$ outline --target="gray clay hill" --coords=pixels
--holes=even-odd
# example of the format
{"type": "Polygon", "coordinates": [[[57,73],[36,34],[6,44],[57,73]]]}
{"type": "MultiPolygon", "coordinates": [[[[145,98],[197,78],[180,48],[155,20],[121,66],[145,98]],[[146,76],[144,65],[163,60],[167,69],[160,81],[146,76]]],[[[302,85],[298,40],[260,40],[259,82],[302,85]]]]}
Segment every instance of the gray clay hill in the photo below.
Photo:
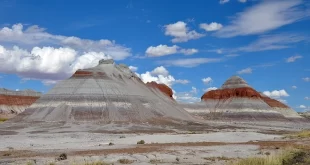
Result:
{"type": "Polygon", "coordinates": [[[16,121],[33,122],[37,121],[52,122],[80,122],[78,121],[94,122],[98,121],[103,122],[131,122],[135,123],[144,122],[155,120],[173,120],[188,121],[193,120],[192,116],[168,97],[158,90],[149,88],[126,66],[121,64],[119,65],[115,64],[113,60],[100,60],[98,65],[95,67],[76,71],[70,78],[62,81],[55,85],[55,87],[41,97],[25,111],[14,118],[10,121],[16,121]]]}

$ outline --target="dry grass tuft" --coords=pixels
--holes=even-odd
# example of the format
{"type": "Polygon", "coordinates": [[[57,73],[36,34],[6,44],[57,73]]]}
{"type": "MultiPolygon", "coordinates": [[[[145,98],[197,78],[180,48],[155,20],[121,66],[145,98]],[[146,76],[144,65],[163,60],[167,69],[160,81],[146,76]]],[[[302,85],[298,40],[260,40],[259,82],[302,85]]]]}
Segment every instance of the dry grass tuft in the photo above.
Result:
{"type": "Polygon", "coordinates": [[[161,163],[161,160],[155,159],[151,159],[150,162],[152,164],[156,164],[161,163]]]}
{"type": "Polygon", "coordinates": [[[110,163],[108,163],[101,161],[96,161],[94,162],[87,162],[83,165],[110,165],[110,163]]]}
{"type": "Polygon", "coordinates": [[[292,138],[290,139],[295,138],[302,138],[300,139],[306,138],[310,138],[310,130],[303,130],[303,131],[287,135],[286,137],[288,138],[292,138]]]}
{"type": "Polygon", "coordinates": [[[285,151],[281,153],[278,155],[270,155],[262,157],[254,157],[243,159],[233,164],[236,165],[292,165],[296,164],[301,165],[309,165],[310,163],[310,151],[294,150],[288,150],[290,151],[285,151]]]}
{"type": "Polygon", "coordinates": [[[219,157],[206,157],[202,159],[208,160],[213,162],[217,160],[222,161],[226,161],[234,159],[235,158],[230,158],[223,156],[219,157]]]}

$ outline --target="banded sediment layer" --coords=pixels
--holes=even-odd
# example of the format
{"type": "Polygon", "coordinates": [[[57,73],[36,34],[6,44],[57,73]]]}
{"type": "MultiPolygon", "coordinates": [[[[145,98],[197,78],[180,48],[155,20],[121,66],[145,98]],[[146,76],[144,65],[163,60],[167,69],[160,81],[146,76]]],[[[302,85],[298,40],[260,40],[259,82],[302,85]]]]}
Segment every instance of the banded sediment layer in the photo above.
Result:
{"type": "Polygon", "coordinates": [[[14,91],[2,88],[0,90],[0,117],[3,118],[11,118],[22,112],[28,107],[36,101],[41,95],[41,94],[42,93],[31,90],[18,91],[14,91]]]}

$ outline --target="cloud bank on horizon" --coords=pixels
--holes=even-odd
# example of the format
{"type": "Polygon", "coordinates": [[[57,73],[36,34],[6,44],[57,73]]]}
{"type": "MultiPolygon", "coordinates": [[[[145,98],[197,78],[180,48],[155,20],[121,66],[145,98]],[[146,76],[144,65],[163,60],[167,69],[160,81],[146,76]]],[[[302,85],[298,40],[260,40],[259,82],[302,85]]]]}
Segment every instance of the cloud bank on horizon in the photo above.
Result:
{"type": "MultiPolygon", "coordinates": [[[[81,12],[81,1],[67,2],[63,6],[70,6],[71,12],[60,8],[56,17],[54,10],[46,10],[41,18],[43,5],[39,3],[29,6],[33,13],[26,15],[24,9],[27,7],[23,4],[18,5],[2,6],[0,1],[0,15],[7,15],[8,17],[0,17],[0,21],[5,23],[0,26],[0,83],[1,87],[17,89],[23,88],[32,88],[42,91],[47,91],[55,83],[68,77],[78,69],[88,68],[96,65],[100,59],[112,59],[124,63],[145,82],[153,81],[166,84],[174,90],[176,99],[181,102],[195,102],[200,101],[200,97],[204,92],[220,88],[221,84],[232,75],[239,75],[243,77],[256,89],[271,97],[286,103],[300,111],[306,110],[310,105],[309,99],[310,87],[309,48],[310,3],[304,0],[276,0],[272,1],[234,0],[215,0],[188,4],[182,3],[176,4],[164,1],[146,3],[142,1],[131,3],[132,8],[126,8],[127,4],[123,1],[109,2],[108,6],[91,4],[83,5],[85,11],[94,11],[89,13],[81,12]],[[170,9],[170,15],[164,11],[163,7],[170,9]],[[77,15],[86,18],[77,20],[77,15]],[[114,13],[111,9],[116,9],[120,12],[114,13]]],[[[55,5],[50,2],[51,7],[55,5]]]]}

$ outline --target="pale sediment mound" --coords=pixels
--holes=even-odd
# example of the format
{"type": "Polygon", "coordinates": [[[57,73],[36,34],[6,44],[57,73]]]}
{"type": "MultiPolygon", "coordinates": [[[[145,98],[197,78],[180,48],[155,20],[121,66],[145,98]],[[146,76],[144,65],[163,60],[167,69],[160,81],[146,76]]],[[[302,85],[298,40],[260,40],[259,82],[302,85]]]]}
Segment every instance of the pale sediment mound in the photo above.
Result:
{"type": "Polygon", "coordinates": [[[24,112],[14,118],[13,120],[30,121],[52,121],[75,122],[83,121],[92,122],[133,122],[137,123],[160,119],[183,120],[193,120],[192,116],[183,109],[178,106],[168,97],[160,92],[153,91],[148,87],[125,65],[116,65],[113,60],[100,60],[99,65],[90,69],[77,70],[70,78],[60,82],[53,88],[39,99],[30,107],[24,112]]]}
{"type": "Polygon", "coordinates": [[[41,93],[30,90],[17,91],[13,91],[2,88],[0,88],[0,117],[3,118],[9,118],[13,117],[22,112],[33,103],[41,96],[41,93]]]}
{"type": "Polygon", "coordinates": [[[224,83],[220,89],[208,91],[201,98],[202,102],[192,105],[186,105],[185,109],[191,113],[206,114],[208,119],[209,118],[232,119],[237,120],[287,120],[287,118],[301,118],[296,112],[280,102],[277,101],[268,97],[263,96],[249,85],[247,82],[238,76],[233,76],[224,83]]]}

